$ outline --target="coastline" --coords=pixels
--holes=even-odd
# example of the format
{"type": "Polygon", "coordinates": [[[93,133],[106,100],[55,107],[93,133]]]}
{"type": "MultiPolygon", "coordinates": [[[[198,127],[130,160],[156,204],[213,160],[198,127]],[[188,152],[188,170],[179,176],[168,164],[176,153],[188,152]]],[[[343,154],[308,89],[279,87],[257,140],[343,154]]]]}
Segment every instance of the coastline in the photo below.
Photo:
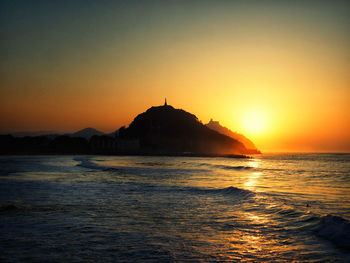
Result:
{"type": "Polygon", "coordinates": [[[9,156],[77,156],[81,155],[92,156],[143,156],[166,157],[197,157],[218,158],[216,157],[229,158],[248,159],[253,158],[249,155],[237,154],[210,154],[188,153],[167,153],[163,154],[149,153],[124,153],[126,154],[120,153],[65,153],[28,153],[22,152],[20,153],[0,153],[0,157],[9,156]]]}

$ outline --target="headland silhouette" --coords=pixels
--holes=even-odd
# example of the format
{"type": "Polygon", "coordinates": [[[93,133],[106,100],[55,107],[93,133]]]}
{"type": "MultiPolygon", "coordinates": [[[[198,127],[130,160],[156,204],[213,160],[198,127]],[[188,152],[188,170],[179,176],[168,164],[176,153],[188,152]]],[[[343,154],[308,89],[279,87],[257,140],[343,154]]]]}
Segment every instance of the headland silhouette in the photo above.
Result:
{"type": "Polygon", "coordinates": [[[249,139],[240,134],[232,132],[218,123],[212,121],[205,125],[199,121],[195,115],[180,109],[176,109],[167,103],[166,98],[164,105],[151,107],[147,111],[137,115],[128,127],[123,126],[118,130],[109,134],[105,134],[93,128],[86,128],[75,133],[62,135],[48,135],[17,137],[10,134],[6,135],[0,135],[0,143],[2,146],[0,150],[0,154],[100,154],[133,155],[206,156],[217,156],[242,157],[247,154],[259,154],[260,152],[249,139]]]}

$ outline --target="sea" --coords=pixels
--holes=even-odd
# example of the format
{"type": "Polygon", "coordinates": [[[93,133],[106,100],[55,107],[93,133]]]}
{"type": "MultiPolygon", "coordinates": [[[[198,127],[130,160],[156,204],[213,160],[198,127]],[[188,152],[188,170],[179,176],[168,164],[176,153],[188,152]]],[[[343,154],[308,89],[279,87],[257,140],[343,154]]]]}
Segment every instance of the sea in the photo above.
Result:
{"type": "Polygon", "coordinates": [[[350,154],[265,154],[241,158],[121,156],[0,156],[0,262],[350,262],[350,154]]]}

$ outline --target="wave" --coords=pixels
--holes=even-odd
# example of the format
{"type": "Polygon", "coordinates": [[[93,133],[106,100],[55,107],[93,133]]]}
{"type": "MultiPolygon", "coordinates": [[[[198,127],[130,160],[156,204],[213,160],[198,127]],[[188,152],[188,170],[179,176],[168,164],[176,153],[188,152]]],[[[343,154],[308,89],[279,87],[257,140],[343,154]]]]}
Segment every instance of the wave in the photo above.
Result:
{"type": "Polygon", "coordinates": [[[218,168],[228,170],[249,170],[254,169],[254,167],[246,166],[236,166],[220,165],[212,165],[216,168],[218,168]]]}
{"type": "Polygon", "coordinates": [[[246,170],[257,169],[254,167],[241,165],[237,166],[233,166],[221,164],[211,164],[207,162],[203,163],[198,163],[186,162],[182,162],[183,164],[187,164],[194,165],[198,167],[203,167],[215,168],[227,170],[246,170]]]}
{"type": "Polygon", "coordinates": [[[329,215],[322,217],[320,221],[315,230],[315,231],[317,235],[330,241],[339,247],[348,250],[350,250],[350,222],[343,218],[339,216],[329,215]]]}
{"type": "Polygon", "coordinates": [[[235,187],[231,186],[230,187],[214,190],[220,193],[227,194],[233,194],[237,195],[238,194],[248,195],[252,195],[256,194],[252,191],[235,187]]]}
{"type": "Polygon", "coordinates": [[[244,189],[239,188],[231,186],[230,187],[215,189],[211,189],[195,188],[191,188],[191,191],[194,192],[202,194],[218,194],[232,196],[236,198],[243,199],[245,199],[251,197],[255,195],[255,192],[244,189]]]}
{"type": "Polygon", "coordinates": [[[158,172],[156,173],[162,172],[166,173],[171,172],[179,173],[192,172],[198,172],[209,171],[206,169],[184,169],[174,168],[156,167],[124,166],[113,166],[96,164],[87,158],[84,158],[78,157],[73,160],[81,162],[80,163],[76,165],[78,166],[90,169],[105,171],[109,171],[138,173],[151,173],[158,172]]]}
{"type": "MultiPolygon", "coordinates": [[[[162,162],[140,162],[136,163],[137,165],[152,166],[157,166],[162,167],[160,166],[164,166],[166,165],[162,162]]],[[[174,164],[171,164],[167,163],[166,166],[170,166],[174,164]]]]}
{"type": "Polygon", "coordinates": [[[86,168],[91,169],[100,170],[104,170],[106,169],[102,166],[94,163],[89,160],[90,159],[80,157],[76,157],[75,159],[74,157],[74,161],[76,161],[80,162],[77,166],[86,168]]]}
{"type": "MultiPolygon", "coordinates": [[[[107,171],[114,171],[112,170],[119,171],[123,170],[142,171],[140,172],[147,171],[156,171],[154,170],[161,171],[159,170],[169,171],[190,172],[197,171],[201,172],[202,171],[209,171],[213,168],[217,168],[226,170],[230,170],[241,171],[255,169],[254,167],[241,165],[239,166],[219,165],[204,163],[200,163],[196,165],[198,167],[184,168],[180,168],[182,169],[177,168],[169,167],[168,168],[169,164],[164,165],[164,163],[158,162],[141,162],[135,163],[135,166],[115,166],[101,165],[96,163],[85,157],[77,157],[73,160],[80,162],[77,166],[92,169],[107,171]]],[[[174,166],[171,163],[170,166],[174,166]]],[[[182,162],[185,163],[187,162],[182,162]]]]}

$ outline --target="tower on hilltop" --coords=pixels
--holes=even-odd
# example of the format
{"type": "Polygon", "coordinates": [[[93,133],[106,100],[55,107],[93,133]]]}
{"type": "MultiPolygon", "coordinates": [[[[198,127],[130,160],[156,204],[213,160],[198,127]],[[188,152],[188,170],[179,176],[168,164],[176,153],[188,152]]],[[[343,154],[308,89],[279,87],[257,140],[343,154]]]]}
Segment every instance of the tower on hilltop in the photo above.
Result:
{"type": "Polygon", "coordinates": [[[167,106],[167,101],[165,97],[165,101],[164,106],[167,106]]]}

